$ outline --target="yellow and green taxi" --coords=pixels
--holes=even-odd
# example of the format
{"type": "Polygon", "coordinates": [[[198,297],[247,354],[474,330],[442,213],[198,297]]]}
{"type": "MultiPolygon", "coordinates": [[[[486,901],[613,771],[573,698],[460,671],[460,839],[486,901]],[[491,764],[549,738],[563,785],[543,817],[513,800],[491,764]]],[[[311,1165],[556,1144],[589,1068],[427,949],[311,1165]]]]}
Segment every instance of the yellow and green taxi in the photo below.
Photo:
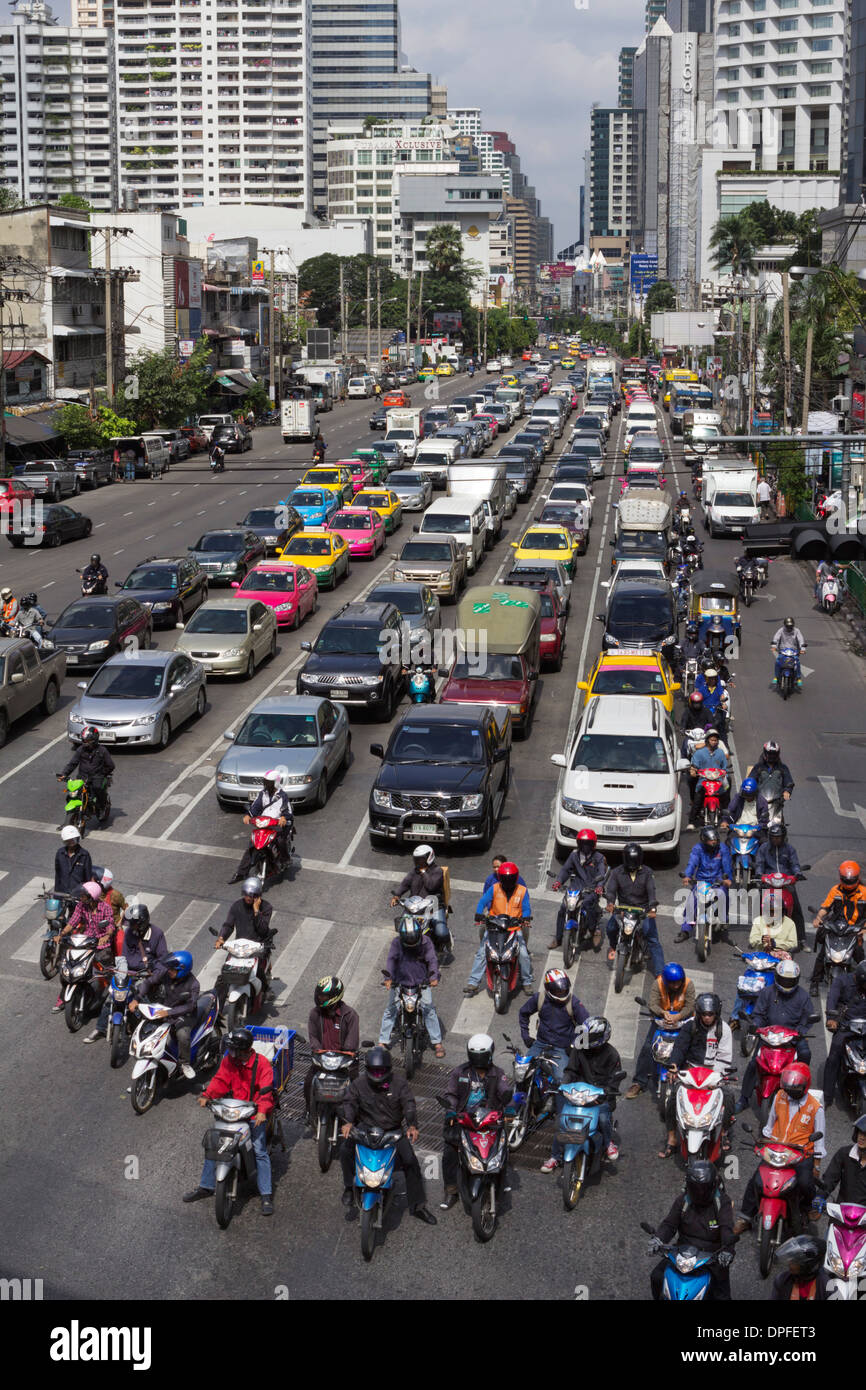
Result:
{"type": "Polygon", "coordinates": [[[350,468],[346,467],[321,465],[308,469],[300,480],[301,485],[306,485],[322,487],[336,494],[343,505],[347,504],[352,501],[354,482],[353,475],[350,468]]]}
{"type": "Polygon", "coordinates": [[[510,388],[517,388],[520,386],[516,375],[510,373],[500,377],[501,385],[510,388]]]}
{"type": "Polygon", "coordinates": [[[566,370],[574,368],[576,364],[575,359],[570,355],[563,358],[561,362],[561,367],[566,370]]]}
{"type": "Polygon", "coordinates": [[[442,362],[436,368],[436,375],[440,377],[449,377],[454,375],[454,368],[450,363],[442,362]]]}
{"type": "Polygon", "coordinates": [[[343,466],[351,466],[351,460],[362,460],[367,464],[371,472],[372,481],[376,484],[381,484],[385,482],[389,471],[386,456],[377,449],[369,447],[354,450],[349,461],[343,466]]]}
{"type": "Polygon", "coordinates": [[[421,382],[433,379],[437,373],[435,367],[429,366],[419,368],[417,375],[417,380],[421,382]]]}
{"type": "Polygon", "coordinates": [[[350,570],[350,554],[348,544],[338,533],[322,529],[304,530],[295,534],[277,554],[279,559],[305,567],[315,574],[319,589],[334,589],[339,579],[347,577],[350,570]]]}
{"type": "Polygon", "coordinates": [[[353,507],[365,507],[378,513],[383,519],[386,534],[392,534],[402,522],[402,503],[396,493],[388,489],[365,488],[354,495],[353,507]]]}
{"type": "Polygon", "coordinates": [[[633,695],[657,698],[667,711],[672,713],[675,693],[681,689],[662,653],[638,649],[621,648],[614,651],[602,651],[587,681],[578,682],[578,688],[585,692],[585,703],[594,696],[613,695],[633,695]]]}
{"type": "Polygon", "coordinates": [[[549,342],[548,346],[550,350],[558,350],[560,346],[558,341],[553,339],[549,342]]]}
{"type": "Polygon", "coordinates": [[[560,563],[569,576],[573,575],[577,556],[582,541],[564,526],[538,524],[528,528],[519,542],[510,542],[516,553],[516,559],[521,561],[546,560],[554,560],[560,563]]]}

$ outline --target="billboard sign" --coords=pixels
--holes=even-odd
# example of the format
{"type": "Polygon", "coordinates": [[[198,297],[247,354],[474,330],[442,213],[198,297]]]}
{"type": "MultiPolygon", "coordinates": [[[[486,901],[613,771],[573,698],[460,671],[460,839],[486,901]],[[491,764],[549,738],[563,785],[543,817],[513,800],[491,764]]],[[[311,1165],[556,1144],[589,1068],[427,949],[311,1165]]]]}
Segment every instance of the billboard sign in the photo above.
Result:
{"type": "Polygon", "coordinates": [[[176,260],[174,266],[175,292],[175,307],[179,309],[189,309],[190,280],[189,273],[189,262],[176,260]]]}
{"type": "Polygon", "coordinates": [[[658,281],[658,255],[646,253],[635,253],[630,255],[630,282],[632,290],[635,294],[644,294],[658,281]]]}
{"type": "Polygon", "coordinates": [[[433,327],[434,333],[459,333],[462,329],[462,311],[438,311],[433,313],[433,327]]]}
{"type": "Polygon", "coordinates": [[[189,309],[202,309],[202,271],[201,262],[191,260],[188,264],[189,288],[189,309]]]}
{"type": "Polygon", "coordinates": [[[264,261],[260,259],[254,259],[251,263],[251,284],[263,284],[265,280],[265,268],[264,261]]]}

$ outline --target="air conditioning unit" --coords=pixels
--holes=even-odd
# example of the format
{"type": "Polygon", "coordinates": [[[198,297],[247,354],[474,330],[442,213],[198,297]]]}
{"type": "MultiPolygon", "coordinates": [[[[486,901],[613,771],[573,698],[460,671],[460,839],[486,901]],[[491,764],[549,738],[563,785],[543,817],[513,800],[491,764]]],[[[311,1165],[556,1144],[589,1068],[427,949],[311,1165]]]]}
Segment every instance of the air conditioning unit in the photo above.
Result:
{"type": "Polygon", "coordinates": [[[851,409],[851,401],[849,397],[842,395],[837,395],[832,399],[831,406],[831,410],[835,413],[843,415],[849,414],[851,409]]]}

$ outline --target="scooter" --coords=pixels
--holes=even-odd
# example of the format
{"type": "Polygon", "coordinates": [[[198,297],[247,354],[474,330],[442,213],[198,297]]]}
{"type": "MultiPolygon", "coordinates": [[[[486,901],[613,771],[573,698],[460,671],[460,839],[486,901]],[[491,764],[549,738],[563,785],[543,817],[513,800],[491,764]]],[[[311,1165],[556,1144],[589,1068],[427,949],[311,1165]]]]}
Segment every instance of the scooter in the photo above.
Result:
{"type": "Polygon", "coordinates": [[[349,1135],[355,1142],[355,1194],[360,1213],[361,1250],[364,1260],[368,1262],[372,1259],[376,1241],[376,1233],[383,1228],[384,1216],[392,1194],[396,1149],[402,1137],[402,1131],[385,1131],[375,1125],[364,1129],[354,1125],[349,1135]]]}
{"type": "MultiPolygon", "coordinates": [[[[776,1251],[788,1236],[802,1233],[802,1225],[796,1191],[796,1166],[806,1154],[806,1148],[792,1143],[762,1140],[751,1145],[760,1159],[759,1171],[762,1187],[758,1213],[760,1232],[759,1255],[759,1269],[762,1278],[766,1278],[770,1271],[776,1251]]],[[[822,1131],[815,1131],[808,1141],[813,1144],[822,1137],[822,1131]]],[[[744,1132],[753,1134],[751,1125],[743,1124],[744,1132]]]]}
{"type": "MultiPolygon", "coordinates": [[[[231,1221],[236,1203],[239,1179],[256,1180],[257,1170],[251,1123],[256,1113],[256,1103],[229,1097],[209,1098],[206,1103],[214,1118],[214,1122],[203,1138],[204,1155],[215,1163],[215,1218],[220,1229],[226,1229],[231,1221]]],[[[276,1111],[272,1110],[266,1118],[266,1141],[269,1148],[276,1135],[282,1143],[282,1131],[276,1111]]]]}
{"type": "Polygon", "coordinates": [[[313,1053],[313,1063],[316,1068],[311,1091],[311,1115],[316,1135],[318,1164],[323,1174],[329,1170],[340,1136],[340,1123],[339,1108],[345,1098],[351,1078],[351,1072],[357,1058],[356,1052],[319,1050],[313,1053]]]}
{"type": "Polygon", "coordinates": [[[854,956],[858,944],[860,928],[857,923],[848,923],[840,913],[827,919],[825,932],[824,980],[829,984],[838,975],[851,972],[855,963],[854,956]]]}
{"type": "Polygon", "coordinates": [[[741,821],[729,827],[727,844],[732,858],[733,883],[736,888],[749,888],[753,883],[755,862],[760,843],[760,828],[758,824],[741,821]]]}
{"type": "Polygon", "coordinates": [[[713,942],[726,925],[727,909],[727,899],[721,881],[693,880],[681,873],[680,877],[692,887],[683,919],[682,929],[690,933],[694,931],[695,948],[698,961],[703,963],[711,953],[713,942]],[[724,904],[721,914],[719,907],[724,904]]]}
{"type": "MultiPolygon", "coordinates": [[[[654,1089],[659,1116],[662,1122],[666,1122],[668,1102],[673,1081],[669,1073],[669,1061],[680,1029],[687,1020],[676,1023],[663,1022],[648,1012],[641,1016],[651,1019],[654,1024],[654,1032],[651,1044],[652,1057],[655,1066],[654,1089]]],[[[640,996],[635,996],[635,1002],[647,1009],[646,1000],[640,996]]]]}
{"type": "Polygon", "coordinates": [[[45,979],[52,979],[57,975],[67,939],[62,938],[62,933],[78,895],[44,891],[38,896],[45,901],[45,918],[46,932],[40,947],[39,964],[40,972],[45,979]]]}
{"type": "Polygon", "coordinates": [[[687,700],[694,688],[698,671],[698,659],[695,657],[689,657],[684,664],[682,680],[684,698],[687,700]]]}
{"type": "Polygon", "coordinates": [[[681,1155],[686,1162],[691,1158],[707,1159],[714,1164],[718,1162],[722,1152],[721,1146],[724,1115],[724,1101],[722,1088],[727,1075],[712,1067],[693,1065],[678,1074],[677,1079],[679,1083],[676,1095],[675,1112],[681,1155]]]}
{"type": "Polygon", "coordinates": [[[253,866],[249,872],[261,879],[263,886],[270,877],[279,876],[288,866],[291,861],[293,850],[294,823],[290,822],[288,828],[289,844],[288,859],[284,861],[277,854],[277,833],[280,828],[279,818],[259,816],[254,818],[251,839],[255,854],[253,866]]]}
{"type": "Polygon", "coordinates": [[[514,1152],[520,1147],[528,1135],[534,1132],[555,1112],[559,1084],[555,1076],[555,1062],[550,1049],[545,1048],[535,1056],[518,1052],[508,1038],[504,1035],[514,1057],[513,1074],[516,1087],[512,1101],[516,1112],[508,1128],[508,1146],[514,1152]]]}
{"type": "Polygon", "coordinates": [[[763,951],[744,951],[734,948],[734,953],[741,957],[745,967],[737,982],[737,1003],[740,1007],[739,1016],[731,1021],[731,1026],[739,1028],[741,1056],[747,1057],[750,1049],[748,1020],[752,1015],[758,995],[768,982],[770,974],[778,964],[778,957],[763,951]]]}
{"type": "Polygon", "coordinates": [[[753,564],[747,564],[737,568],[739,584],[739,594],[744,604],[747,608],[751,606],[754,599],[754,592],[756,583],[755,568],[753,564]]]}
{"type": "Polygon", "coordinates": [[[781,698],[785,701],[797,690],[800,676],[800,666],[798,652],[794,649],[783,648],[779,653],[778,666],[778,674],[774,676],[774,682],[781,698]]]}
{"type": "MultiPolygon", "coordinates": [[[[594,935],[599,919],[598,890],[592,886],[579,889],[566,888],[563,896],[565,919],[563,930],[563,959],[564,967],[567,971],[573,964],[579,951],[592,948],[594,935]]],[[[600,950],[600,945],[594,948],[596,952],[600,950]]]]}
{"type": "Polygon", "coordinates": [[[839,582],[834,576],[823,579],[820,590],[820,603],[822,611],[834,617],[839,608],[839,582]]]}
{"type": "MultiPolygon", "coordinates": [[[[668,1266],[665,1271],[662,1289],[662,1301],[705,1301],[710,1285],[711,1268],[718,1258],[717,1253],[700,1250],[694,1246],[670,1244],[662,1247],[668,1266]]],[[[655,1235],[654,1227],[641,1221],[641,1229],[651,1236],[655,1235]]]]}
{"type": "MultiPolygon", "coordinates": [[[[264,982],[258,970],[259,959],[270,955],[270,942],[251,939],[232,938],[220,948],[227,954],[214,987],[225,1022],[226,1031],[245,1027],[251,1016],[259,1012],[263,1004],[269,978],[269,959],[266,964],[264,982]]],[[[209,927],[210,934],[218,936],[218,928],[209,927]]]]}
{"type": "Polygon", "coordinates": [[[447,937],[438,937],[434,932],[439,905],[437,898],[431,895],[426,896],[416,895],[399,898],[396,890],[392,890],[392,897],[398,897],[399,904],[404,910],[403,917],[394,920],[398,933],[402,919],[406,916],[411,917],[422,933],[431,937],[440,965],[444,963],[444,958],[450,954],[453,946],[453,939],[449,930],[447,937]]]}
{"type": "Polygon", "coordinates": [[[590,1177],[601,1170],[605,1154],[599,1123],[599,1108],[615,1095],[619,1085],[626,1073],[622,1070],[613,1076],[614,1087],[610,1091],[581,1081],[563,1083],[559,1088],[562,1101],[558,1121],[559,1127],[557,1137],[564,1147],[562,1190],[563,1203],[566,1210],[571,1212],[577,1204],[590,1177]]]}
{"type": "MultiPolygon", "coordinates": [[[[172,1033],[172,1020],[167,1017],[170,1011],[166,1006],[141,1002],[137,1011],[143,1016],[130,1041],[130,1055],[136,1059],[132,1072],[131,1101],[134,1111],[141,1115],[147,1113],[155,1102],[158,1086],[166,1084],[181,1073],[176,1041],[172,1033]]],[[[198,1019],[191,1034],[191,1060],[200,1073],[219,1062],[220,1045],[219,1004],[214,992],[205,992],[198,1000],[198,1019]]]]}
{"type": "Polygon", "coordinates": [[[485,944],[486,970],[486,984],[492,994],[496,1013],[505,1014],[510,997],[519,987],[518,929],[524,919],[516,919],[506,915],[494,916],[487,915],[483,919],[487,932],[485,944]]]}
{"type": "MultiPolygon", "coordinates": [[[[402,1062],[407,1081],[411,1080],[417,1067],[422,1064],[424,1051],[430,1041],[421,1010],[421,986],[394,982],[392,986],[395,992],[396,1014],[390,1047],[400,1047],[402,1052],[402,1062]]],[[[387,977],[387,970],[383,969],[382,974],[387,977]]]]}
{"type": "Polygon", "coordinates": [[[410,699],[413,704],[434,703],[436,695],[435,679],[432,668],[418,661],[411,669],[411,675],[407,669],[404,673],[408,678],[408,688],[410,699]]]}
{"type": "Polygon", "coordinates": [[[827,1299],[835,1301],[866,1301],[866,1207],[851,1203],[828,1203],[825,1208],[828,1219],[827,1240],[824,1267],[832,1277],[828,1280],[827,1299]]]}
{"type": "Polygon", "coordinates": [[[486,1243],[494,1236],[498,1219],[497,1202],[501,1194],[507,1169],[508,1147],[505,1129],[505,1116],[513,1112],[513,1107],[507,1107],[505,1111],[478,1106],[458,1114],[447,1110],[447,1102],[443,1096],[436,1096],[437,1102],[446,1109],[446,1116],[459,1131],[458,1158],[458,1191],[465,1210],[470,1214],[474,1233],[479,1242],[486,1243]]]}
{"type": "Polygon", "coordinates": [[[110,1066],[115,1070],[122,1064],[125,1047],[135,1023],[134,1014],[127,1008],[133,995],[133,987],[136,979],[145,976],[150,972],[146,969],[131,971],[125,957],[121,954],[116,956],[113,972],[108,987],[109,995],[111,1000],[107,1032],[107,1037],[110,1066]]]}
{"type": "Polygon", "coordinates": [[[698,790],[703,789],[702,824],[708,826],[718,827],[722,815],[721,800],[722,790],[727,774],[720,769],[710,767],[698,770],[698,790]]]}
{"type": "Polygon", "coordinates": [[[223,449],[214,449],[211,454],[209,460],[210,471],[212,475],[225,471],[225,455],[223,449]]]}
{"type": "Polygon", "coordinates": [[[612,915],[619,928],[615,956],[613,964],[615,993],[620,993],[624,985],[626,968],[630,968],[633,977],[643,972],[648,956],[642,925],[646,913],[644,908],[618,904],[614,909],[612,915]]]}
{"type": "Polygon", "coordinates": [[[101,1004],[108,980],[107,972],[102,963],[97,961],[98,946],[95,938],[82,934],[74,933],[68,939],[68,945],[60,965],[61,991],[64,1002],[64,1014],[67,1027],[74,1033],[81,1029],[89,1013],[97,1011],[101,1004]]]}
{"type": "Polygon", "coordinates": [[[84,578],[84,572],[80,569],[76,568],[75,572],[81,577],[81,596],[84,598],[95,596],[105,596],[108,592],[108,586],[107,581],[99,578],[94,578],[86,581],[84,578]]]}
{"type": "Polygon", "coordinates": [[[839,1075],[839,1084],[842,1095],[856,1115],[862,1113],[866,1107],[866,1018],[849,1015],[847,1011],[838,1026],[845,1035],[845,1045],[843,1050],[839,1075]]]}
{"type": "Polygon", "coordinates": [[[759,1115],[762,1126],[766,1123],[776,1092],[779,1088],[781,1072],[796,1060],[796,1044],[800,1036],[799,1032],[779,1024],[773,1024],[756,1030],[757,1040],[755,1056],[757,1071],[755,1094],[759,1104],[759,1115]]]}

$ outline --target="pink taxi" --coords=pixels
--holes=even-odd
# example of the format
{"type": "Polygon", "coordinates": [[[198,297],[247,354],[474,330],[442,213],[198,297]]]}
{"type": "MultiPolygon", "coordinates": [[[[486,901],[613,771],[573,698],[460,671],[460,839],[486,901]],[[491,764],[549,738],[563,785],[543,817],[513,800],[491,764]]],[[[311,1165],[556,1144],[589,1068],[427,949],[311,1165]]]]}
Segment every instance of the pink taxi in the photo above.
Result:
{"type": "Polygon", "coordinates": [[[372,559],[385,547],[385,529],[382,516],[369,508],[349,506],[341,508],[330,518],[328,529],[338,533],[348,546],[352,557],[368,557],[372,559]]]}
{"type": "Polygon", "coordinates": [[[278,628],[298,628],[303,619],[316,611],[318,598],[318,582],[314,573],[304,566],[286,561],[275,560],[262,562],[250,570],[243,581],[233,583],[232,587],[246,598],[259,600],[273,610],[278,628]]]}

